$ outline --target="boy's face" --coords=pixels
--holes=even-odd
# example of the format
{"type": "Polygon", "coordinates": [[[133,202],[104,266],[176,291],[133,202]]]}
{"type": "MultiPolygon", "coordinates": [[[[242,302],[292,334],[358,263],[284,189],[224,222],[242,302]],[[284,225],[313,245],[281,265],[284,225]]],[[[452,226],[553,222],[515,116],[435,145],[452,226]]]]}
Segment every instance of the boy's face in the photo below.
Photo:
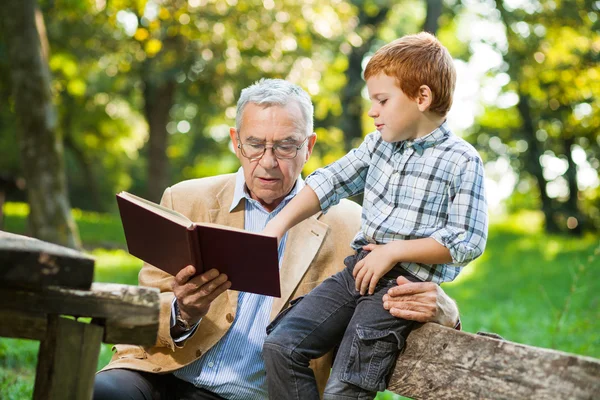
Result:
{"type": "Polygon", "coordinates": [[[390,143],[407,140],[412,140],[425,135],[431,131],[423,132],[423,113],[420,109],[416,100],[412,100],[400,89],[396,83],[396,79],[382,73],[368,78],[366,83],[369,95],[372,102],[368,115],[373,118],[376,128],[381,134],[383,140],[390,143]]]}

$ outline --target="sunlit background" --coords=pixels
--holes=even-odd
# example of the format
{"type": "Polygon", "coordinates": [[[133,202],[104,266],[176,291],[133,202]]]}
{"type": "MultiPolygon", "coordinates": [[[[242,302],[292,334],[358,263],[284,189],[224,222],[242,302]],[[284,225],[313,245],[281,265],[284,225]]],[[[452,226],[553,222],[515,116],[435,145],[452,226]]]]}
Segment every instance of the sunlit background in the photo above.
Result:
{"type": "MultiPolygon", "coordinates": [[[[448,120],[453,131],[474,145],[484,160],[491,218],[490,238],[485,255],[470,266],[446,290],[458,301],[466,331],[490,330],[516,341],[600,358],[600,271],[598,229],[600,225],[600,41],[599,0],[403,0],[395,1],[373,0],[39,0],[38,27],[46,64],[50,71],[52,133],[65,149],[57,146],[67,180],[69,201],[77,229],[70,233],[80,238],[84,250],[98,257],[96,279],[135,284],[140,262],[126,254],[113,194],[124,189],[158,202],[165,187],[182,180],[236,171],[239,165],[229,142],[228,128],[235,123],[235,105],[241,89],[262,77],[282,77],[303,86],[313,98],[318,145],[304,170],[305,174],[342,156],[375,127],[366,113],[369,103],[361,73],[374,50],[397,37],[425,29],[434,32],[454,57],[459,79],[448,120]]],[[[40,204],[27,203],[27,170],[19,145],[20,133],[8,55],[10,38],[22,31],[16,28],[0,35],[0,198],[6,197],[2,230],[37,235],[26,217],[40,204]]],[[[0,338],[0,398],[26,398],[30,387],[36,344],[0,338]]],[[[105,347],[99,365],[107,363],[111,352],[105,347]]],[[[49,194],[44,201],[55,201],[60,195],[49,194]]]]}

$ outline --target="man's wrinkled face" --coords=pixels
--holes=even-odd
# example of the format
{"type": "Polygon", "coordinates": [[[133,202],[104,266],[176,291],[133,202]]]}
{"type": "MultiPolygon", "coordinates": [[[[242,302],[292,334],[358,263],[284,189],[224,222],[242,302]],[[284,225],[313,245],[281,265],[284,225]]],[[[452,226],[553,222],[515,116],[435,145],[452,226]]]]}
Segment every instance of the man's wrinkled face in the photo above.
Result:
{"type": "Polygon", "coordinates": [[[245,107],[242,116],[241,129],[238,133],[235,128],[230,128],[230,136],[244,172],[246,185],[252,198],[260,202],[269,212],[274,210],[291,190],[294,185],[311,153],[317,136],[312,134],[293,159],[276,159],[271,145],[301,145],[306,138],[306,129],[299,129],[303,120],[300,108],[297,104],[293,103],[284,107],[278,106],[263,107],[249,102],[245,107]],[[245,145],[266,145],[267,149],[261,158],[250,160],[243,155],[238,147],[239,142],[245,145]]]}

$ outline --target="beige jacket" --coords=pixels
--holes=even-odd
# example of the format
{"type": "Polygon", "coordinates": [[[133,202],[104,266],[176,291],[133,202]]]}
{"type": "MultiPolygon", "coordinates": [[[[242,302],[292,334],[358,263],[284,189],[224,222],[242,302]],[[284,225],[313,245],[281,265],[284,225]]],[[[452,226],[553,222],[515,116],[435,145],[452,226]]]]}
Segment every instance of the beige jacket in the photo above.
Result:
{"type": "MultiPolygon", "coordinates": [[[[325,279],[343,268],[343,259],[353,252],[349,245],[360,227],[360,206],[344,199],[340,204],[331,208],[326,214],[320,213],[300,223],[289,232],[280,273],[282,297],[273,301],[270,320],[289,305],[289,301],[307,293],[325,279]]],[[[180,347],[174,343],[170,335],[171,306],[174,296],[171,290],[172,276],[146,263],[139,274],[139,285],[160,288],[161,303],[159,329],[156,345],[150,348],[131,345],[115,345],[112,361],[103,369],[122,368],[158,373],[171,372],[189,364],[201,357],[225,335],[235,317],[238,293],[230,290],[219,296],[212,304],[208,313],[202,320],[194,334],[180,347]]],[[[230,213],[235,185],[235,174],[185,181],[165,190],[161,204],[177,211],[194,221],[215,223],[240,228],[244,227],[244,200],[230,213]]],[[[321,392],[328,378],[332,360],[331,353],[311,363],[321,392]]]]}

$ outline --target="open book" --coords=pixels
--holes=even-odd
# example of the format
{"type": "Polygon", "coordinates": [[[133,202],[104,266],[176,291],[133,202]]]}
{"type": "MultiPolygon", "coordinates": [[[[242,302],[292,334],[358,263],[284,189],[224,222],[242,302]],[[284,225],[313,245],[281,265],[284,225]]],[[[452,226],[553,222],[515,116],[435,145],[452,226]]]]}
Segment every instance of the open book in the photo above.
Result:
{"type": "Polygon", "coordinates": [[[126,192],[122,192],[116,195],[129,253],[174,276],[187,265],[194,265],[198,274],[213,268],[227,275],[232,284],[231,289],[235,290],[280,297],[279,267],[276,238],[231,227],[215,224],[193,222],[183,215],[175,211],[126,192]]]}

